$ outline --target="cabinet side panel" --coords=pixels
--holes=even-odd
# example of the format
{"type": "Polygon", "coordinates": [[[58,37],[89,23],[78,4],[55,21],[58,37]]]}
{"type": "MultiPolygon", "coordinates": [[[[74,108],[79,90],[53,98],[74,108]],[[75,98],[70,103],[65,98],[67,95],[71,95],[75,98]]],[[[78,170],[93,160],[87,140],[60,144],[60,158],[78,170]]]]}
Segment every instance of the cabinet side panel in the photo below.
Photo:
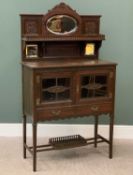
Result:
{"type": "Polygon", "coordinates": [[[25,115],[32,116],[33,114],[33,77],[32,70],[29,69],[25,67],[23,67],[23,112],[25,115]]]}

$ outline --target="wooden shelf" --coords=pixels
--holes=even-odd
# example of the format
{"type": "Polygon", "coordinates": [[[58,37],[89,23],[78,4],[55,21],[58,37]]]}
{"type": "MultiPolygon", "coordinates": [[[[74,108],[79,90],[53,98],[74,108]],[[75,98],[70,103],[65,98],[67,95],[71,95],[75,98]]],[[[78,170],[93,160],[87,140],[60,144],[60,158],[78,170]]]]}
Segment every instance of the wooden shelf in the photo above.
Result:
{"type": "Polygon", "coordinates": [[[88,42],[93,41],[98,41],[105,40],[105,35],[99,34],[98,35],[94,34],[92,35],[76,36],[67,36],[61,37],[57,36],[53,37],[47,37],[49,36],[45,37],[41,36],[42,37],[23,37],[22,40],[25,41],[30,41],[28,42],[32,41],[36,42],[37,40],[37,42],[42,41],[60,41],[58,42],[65,41],[90,41],[88,42]]]}

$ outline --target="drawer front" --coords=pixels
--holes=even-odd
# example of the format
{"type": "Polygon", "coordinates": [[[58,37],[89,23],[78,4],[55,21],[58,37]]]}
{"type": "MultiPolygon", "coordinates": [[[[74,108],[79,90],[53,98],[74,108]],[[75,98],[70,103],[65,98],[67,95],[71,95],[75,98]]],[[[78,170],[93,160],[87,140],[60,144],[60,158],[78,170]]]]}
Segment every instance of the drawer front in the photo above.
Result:
{"type": "Polygon", "coordinates": [[[75,106],[68,107],[56,108],[37,108],[35,114],[36,121],[37,120],[54,120],[66,118],[76,117],[80,117],[92,115],[102,114],[111,112],[113,110],[112,103],[105,103],[101,104],[96,104],[75,106]]]}

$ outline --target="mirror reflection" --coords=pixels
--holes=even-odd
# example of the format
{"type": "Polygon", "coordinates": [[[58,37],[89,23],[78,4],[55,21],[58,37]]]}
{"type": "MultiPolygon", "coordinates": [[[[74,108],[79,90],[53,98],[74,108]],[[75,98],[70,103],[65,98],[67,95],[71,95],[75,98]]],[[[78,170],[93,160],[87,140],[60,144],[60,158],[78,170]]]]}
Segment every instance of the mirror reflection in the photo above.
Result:
{"type": "Polygon", "coordinates": [[[56,15],[48,19],[47,24],[46,23],[48,31],[50,31],[52,33],[59,35],[63,35],[75,32],[77,28],[77,21],[73,18],[71,16],[63,15],[56,15]]]}

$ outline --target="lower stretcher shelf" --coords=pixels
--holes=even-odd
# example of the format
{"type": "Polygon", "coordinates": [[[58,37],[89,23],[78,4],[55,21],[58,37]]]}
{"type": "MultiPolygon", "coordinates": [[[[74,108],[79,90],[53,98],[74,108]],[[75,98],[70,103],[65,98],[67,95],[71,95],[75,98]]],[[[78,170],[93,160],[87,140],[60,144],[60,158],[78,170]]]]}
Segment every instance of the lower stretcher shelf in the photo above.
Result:
{"type": "MultiPolygon", "coordinates": [[[[79,147],[88,145],[93,144],[104,142],[108,143],[109,145],[110,143],[110,141],[100,135],[97,135],[97,138],[85,138],[79,135],[69,135],[71,136],[67,136],[59,137],[49,138],[49,143],[44,145],[37,145],[36,147],[36,151],[38,152],[54,150],[68,149],[71,148],[79,147]]],[[[33,155],[33,146],[29,146],[26,144],[24,144],[25,148],[33,155]]]]}

